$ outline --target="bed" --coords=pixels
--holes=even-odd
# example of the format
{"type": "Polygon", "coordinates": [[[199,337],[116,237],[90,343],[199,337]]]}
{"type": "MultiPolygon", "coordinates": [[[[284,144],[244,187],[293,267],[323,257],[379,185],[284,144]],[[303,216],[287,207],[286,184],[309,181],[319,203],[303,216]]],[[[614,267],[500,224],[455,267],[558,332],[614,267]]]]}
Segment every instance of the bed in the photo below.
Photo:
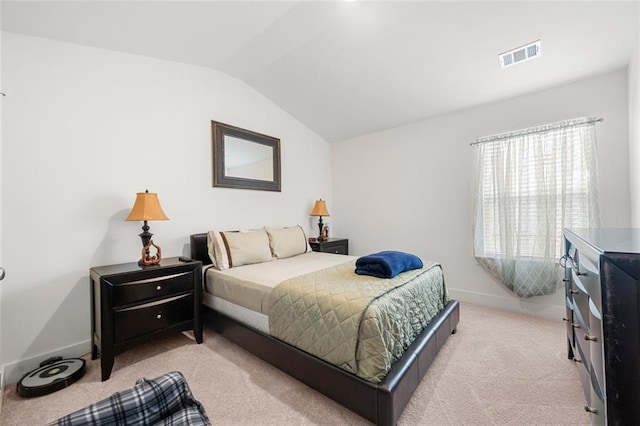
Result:
{"type": "Polygon", "coordinates": [[[438,352],[448,337],[455,332],[459,317],[459,303],[453,300],[446,300],[442,307],[430,317],[427,326],[419,329],[411,338],[412,342],[397,358],[391,358],[392,363],[375,377],[369,377],[357,370],[350,370],[348,365],[337,365],[322,358],[311,349],[304,350],[273,336],[274,320],[269,324],[269,309],[275,309],[275,288],[279,290],[283,283],[296,283],[309,274],[327,275],[327,271],[339,271],[355,259],[347,256],[318,253],[307,253],[264,263],[271,271],[266,275],[262,266],[246,265],[221,271],[206,266],[212,264],[210,254],[212,237],[205,233],[190,235],[191,257],[203,262],[205,272],[203,297],[205,325],[252,353],[374,423],[384,425],[394,425],[438,352]],[[244,286],[236,287],[237,282],[244,282],[244,286]]]}

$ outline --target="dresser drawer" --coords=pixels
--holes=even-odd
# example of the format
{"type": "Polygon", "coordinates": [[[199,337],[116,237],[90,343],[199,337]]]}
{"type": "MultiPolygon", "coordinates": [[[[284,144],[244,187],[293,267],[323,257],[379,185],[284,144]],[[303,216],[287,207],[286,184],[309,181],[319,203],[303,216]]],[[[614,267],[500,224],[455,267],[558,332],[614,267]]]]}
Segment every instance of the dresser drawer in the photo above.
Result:
{"type": "Polygon", "coordinates": [[[604,371],[603,348],[604,344],[602,336],[602,319],[600,314],[594,304],[590,302],[590,309],[589,316],[590,327],[589,336],[594,340],[590,340],[590,351],[591,363],[593,371],[592,376],[593,374],[592,382],[594,382],[594,387],[597,385],[602,395],[602,391],[604,388],[604,371]]]}
{"type": "Polygon", "coordinates": [[[119,343],[138,336],[168,327],[169,326],[194,319],[194,300],[193,293],[183,295],[122,309],[116,309],[114,312],[114,325],[115,343],[119,343]]]}
{"type": "Polygon", "coordinates": [[[573,312],[575,308],[574,308],[572,300],[570,296],[565,297],[566,311],[564,320],[566,325],[566,333],[572,347],[574,344],[574,332],[573,325],[575,318],[573,312]]]}
{"type": "Polygon", "coordinates": [[[589,369],[589,365],[592,363],[591,354],[591,345],[589,340],[585,339],[589,332],[583,328],[577,329],[576,327],[575,332],[575,345],[580,348],[581,354],[581,358],[585,363],[587,365],[587,369],[589,369]]]}
{"type": "Polygon", "coordinates": [[[583,256],[582,260],[576,270],[572,270],[572,279],[576,282],[577,286],[582,288],[589,296],[593,301],[597,308],[601,311],[602,303],[602,299],[600,285],[600,275],[597,267],[590,262],[586,262],[583,256]]]}
{"type": "MultiPolygon", "coordinates": [[[[572,272],[572,280],[570,288],[570,294],[573,302],[574,312],[574,325],[579,325],[582,330],[589,331],[589,296],[586,292],[575,273],[576,272],[572,272]]],[[[580,332],[576,329],[576,333],[580,332]]]]}
{"type": "MultiPolygon", "coordinates": [[[[577,355],[576,365],[577,367],[581,383],[587,405],[590,404],[591,398],[591,387],[590,374],[589,367],[585,364],[584,359],[581,355],[577,355]]],[[[577,344],[578,351],[576,352],[580,353],[579,346],[577,344]]]]}
{"type": "Polygon", "coordinates": [[[590,397],[587,401],[587,405],[585,406],[585,410],[590,413],[592,425],[605,425],[605,415],[604,398],[603,394],[598,386],[595,382],[595,378],[592,370],[591,372],[592,386],[590,390],[590,397]]]}
{"type": "Polygon", "coordinates": [[[113,290],[114,306],[121,306],[147,300],[165,297],[193,290],[193,272],[186,272],[178,273],[119,284],[114,284],[113,290]]]}

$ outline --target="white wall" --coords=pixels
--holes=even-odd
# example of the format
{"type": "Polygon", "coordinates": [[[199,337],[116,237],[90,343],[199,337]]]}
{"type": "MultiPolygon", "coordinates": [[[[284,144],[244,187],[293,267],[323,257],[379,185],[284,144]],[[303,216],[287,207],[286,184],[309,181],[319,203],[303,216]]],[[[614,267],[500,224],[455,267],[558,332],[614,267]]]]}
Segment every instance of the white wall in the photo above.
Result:
{"type": "MultiPolygon", "coordinates": [[[[3,240],[2,233],[2,175],[0,172],[0,267],[4,267],[4,264],[2,260],[2,245],[1,241],[3,240]]],[[[4,385],[4,372],[2,359],[0,356],[0,412],[1,414],[3,403],[3,394],[2,390],[4,385]]],[[[0,164],[2,164],[2,109],[3,97],[0,97],[0,164]]],[[[2,311],[2,283],[0,280],[0,355],[2,352],[2,329],[1,325],[2,311]]],[[[2,68],[2,36],[2,32],[0,27],[0,92],[3,91],[1,72],[2,68]]],[[[2,21],[1,16],[1,6],[0,9],[0,22],[2,21]]]]}
{"type": "Polygon", "coordinates": [[[628,91],[629,95],[628,100],[629,104],[628,108],[629,124],[629,145],[630,177],[631,220],[632,227],[640,227],[640,28],[640,7],[638,10],[638,21],[636,43],[636,47],[632,56],[628,71],[628,91]]]}
{"type": "Polygon", "coordinates": [[[78,356],[88,352],[90,332],[89,267],[137,260],[140,256],[142,223],[124,221],[139,191],[156,192],[170,221],[150,222],[151,231],[164,256],[188,255],[188,235],[214,229],[302,224],[309,232],[313,223],[308,214],[317,198],[331,199],[330,145],[242,82],[204,68],[19,35],[5,32],[2,38],[2,69],[5,91],[12,94],[4,100],[2,175],[3,209],[2,213],[4,265],[10,273],[3,283],[1,330],[3,338],[0,364],[6,364],[8,379],[16,381],[21,373],[37,367],[37,362],[51,353],[78,356]],[[282,193],[212,188],[211,119],[281,138],[282,166],[282,193]]]}
{"type": "Polygon", "coordinates": [[[332,214],[340,220],[333,230],[334,236],[349,237],[351,254],[361,255],[384,249],[395,249],[413,252],[423,258],[442,262],[450,295],[456,299],[556,318],[562,317],[564,311],[561,290],[552,295],[519,300],[483,270],[473,258],[473,190],[475,150],[468,145],[478,137],[581,116],[602,116],[606,121],[597,125],[600,177],[601,218],[604,226],[624,227],[630,224],[627,104],[627,77],[625,69],[597,77],[385,131],[332,144],[333,207],[332,214]]]}

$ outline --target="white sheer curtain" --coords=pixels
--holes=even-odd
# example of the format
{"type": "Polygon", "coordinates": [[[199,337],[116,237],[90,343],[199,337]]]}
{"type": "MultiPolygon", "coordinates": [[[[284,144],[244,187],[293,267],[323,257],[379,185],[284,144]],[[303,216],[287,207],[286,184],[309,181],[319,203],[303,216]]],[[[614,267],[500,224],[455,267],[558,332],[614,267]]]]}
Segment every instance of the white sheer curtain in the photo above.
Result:
{"type": "Polygon", "coordinates": [[[599,225],[598,184],[595,125],[594,119],[583,118],[477,139],[477,168],[474,233],[474,254],[481,265],[519,296],[524,297],[554,293],[562,277],[557,261],[562,254],[562,232],[565,227],[594,227],[599,225]]]}

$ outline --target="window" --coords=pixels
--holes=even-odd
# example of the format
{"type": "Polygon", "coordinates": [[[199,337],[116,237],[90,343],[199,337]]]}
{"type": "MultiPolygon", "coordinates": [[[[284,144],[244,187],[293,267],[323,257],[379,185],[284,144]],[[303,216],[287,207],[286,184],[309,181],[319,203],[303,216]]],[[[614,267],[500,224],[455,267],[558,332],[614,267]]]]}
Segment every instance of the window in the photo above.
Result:
{"type": "Polygon", "coordinates": [[[481,264],[519,295],[527,296],[554,293],[559,274],[553,271],[556,261],[562,254],[562,232],[565,227],[592,227],[598,225],[597,181],[597,164],[594,120],[584,118],[478,139],[478,152],[475,215],[474,252],[481,264]]]}

